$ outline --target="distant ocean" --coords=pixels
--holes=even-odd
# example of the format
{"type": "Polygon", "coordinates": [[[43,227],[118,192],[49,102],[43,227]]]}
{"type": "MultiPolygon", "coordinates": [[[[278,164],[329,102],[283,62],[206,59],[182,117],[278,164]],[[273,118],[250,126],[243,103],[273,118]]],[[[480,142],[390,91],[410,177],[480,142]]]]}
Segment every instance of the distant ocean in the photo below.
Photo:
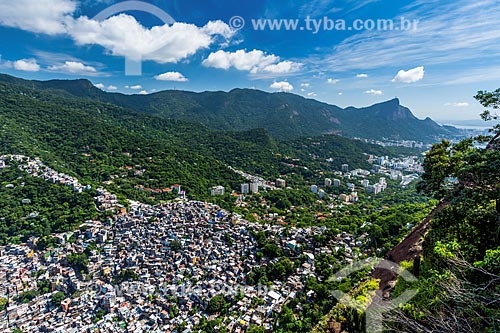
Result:
{"type": "Polygon", "coordinates": [[[460,125],[450,124],[446,124],[446,126],[451,126],[455,127],[459,129],[467,129],[478,130],[482,131],[483,130],[487,130],[491,128],[491,126],[483,126],[465,125],[460,125]]]}

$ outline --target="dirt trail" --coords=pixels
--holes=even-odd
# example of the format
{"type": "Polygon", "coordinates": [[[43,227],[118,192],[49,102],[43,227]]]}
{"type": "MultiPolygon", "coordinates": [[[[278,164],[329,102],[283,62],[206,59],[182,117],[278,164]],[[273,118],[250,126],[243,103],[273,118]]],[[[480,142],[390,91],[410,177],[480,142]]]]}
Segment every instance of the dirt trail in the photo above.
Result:
{"type": "MultiPolygon", "coordinates": [[[[409,233],[403,241],[402,241],[386,254],[385,259],[399,264],[404,261],[408,261],[412,260],[421,254],[423,250],[422,247],[422,241],[429,228],[431,220],[435,214],[450,204],[445,201],[441,201],[427,216],[424,220],[409,233]]],[[[375,268],[371,276],[376,279],[380,279],[379,290],[382,292],[383,298],[390,298],[390,293],[394,287],[397,278],[396,274],[386,269],[379,268],[375,268]]]]}

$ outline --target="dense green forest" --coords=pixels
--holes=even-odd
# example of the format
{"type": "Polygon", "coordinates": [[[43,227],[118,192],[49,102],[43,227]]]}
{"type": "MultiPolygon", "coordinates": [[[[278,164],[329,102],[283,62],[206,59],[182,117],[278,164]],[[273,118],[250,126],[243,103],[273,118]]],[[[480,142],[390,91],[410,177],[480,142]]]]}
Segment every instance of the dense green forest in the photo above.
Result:
{"type": "Polygon", "coordinates": [[[203,133],[204,129],[197,125],[175,121],[162,121],[140,116],[133,112],[112,105],[74,99],[70,99],[33,91],[24,92],[22,88],[2,85],[0,88],[2,95],[0,102],[2,124],[2,152],[7,153],[22,153],[29,156],[39,156],[59,170],[75,174],[84,182],[98,184],[110,180],[112,175],[126,176],[124,168],[128,166],[145,170],[143,175],[131,178],[125,184],[119,183],[110,187],[132,198],[141,198],[141,193],[133,190],[133,186],[142,183],[145,187],[164,188],[176,183],[184,185],[194,197],[206,195],[209,186],[219,185],[236,186],[241,180],[238,176],[228,170],[222,161],[217,160],[209,151],[200,156],[194,149],[189,149],[196,137],[186,143],[189,133],[203,133]],[[184,133],[185,139],[174,133],[184,133]]]}
{"type": "Polygon", "coordinates": [[[29,176],[26,172],[19,170],[14,164],[0,170],[0,245],[4,245],[9,242],[27,241],[27,236],[48,236],[52,233],[70,231],[85,221],[98,217],[94,203],[95,190],[88,190],[81,193],[75,192],[73,188],[57,184],[53,184],[40,178],[29,176]]]}

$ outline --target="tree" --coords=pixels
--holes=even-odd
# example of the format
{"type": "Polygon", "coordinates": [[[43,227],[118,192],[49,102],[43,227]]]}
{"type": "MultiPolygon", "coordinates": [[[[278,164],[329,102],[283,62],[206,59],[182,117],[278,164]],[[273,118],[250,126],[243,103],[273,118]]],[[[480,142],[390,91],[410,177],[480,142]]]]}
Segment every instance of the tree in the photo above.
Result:
{"type": "Polygon", "coordinates": [[[9,301],[5,298],[0,298],[0,311],[3,311],[5,309],[8,302],[9,301]]]}
{"type": "Polygon", "coordinates": [[[22,303],[28,303],[34,299],[40,294],[39,291],[29,290],[30,291],[26,291],[20,294],[19,293],[18,300],[22,303]]]}
{"type": "Polygon", "coordinates": [[[95,315],[94,322],[96,323],[100,321],[106,314],[106,311],[104,309],[101,309],[97,310],[97,311],[95,315]]]}
{"type": "MultiPolygon", "coordinates": [[[[496,125],[490,131],[491,135],[464,140],[455,144],[444,141],[433,146],[425,159],[424,165],[425,173],[418,187],[424,193],[442,201],[431,216],[430,230],[425,237],[423,270],[418,283],[419,295],[390,318],[396,322],[390,331],[419,332],[491,332],[496,330],[499,324],[500,307],[498,301],[498,291],[500,287],[499,269],[500,199],[500,126],[496,125]]],[[[493,92],[480,91],[475,97],[487,110],[480,116],[486,121],[496,120],[500,119],[495,110],[500,109],[500,89],[493,92]]]]}
{"type": "MultiPolygon", "coordinates": [[[[468,251],[469,259],[481,259],[487,249],[492,247],[500,234],[500,126],[497,125],[490,130],[494,135],[464,140],[456,144],[445,141],[433,146],[425,158],[424,167],[425,172],[418,186],[419,190],[444,202],[433,223],[434,235],[431,233],[427,240],[437,239],[444,237],[449,240],[457,240],[466,245],[477,244],[468,251]],[[487,143],[484,148],[475,146],[474,142],[487,143]],[[442,224],[440,229],[438,223],[442,224]],[[493,205],[493,210],[489,209],[493,205]]],[[[475,97],[485,107],[495,110],[499,108],[500,89],[493,92],[480,91],[475,97]]],[[[492,111],[486,110],[482,115],[483,119],[487,121],[499,118],[492,111]]]]}
{"type": "Polygon", "coordinates": [[[116,275],[113,279],[113,281],[115,284],[119,284],[125,281],[137,281],[139,277],[135,271],[130,269],[126,269],[121,271],[120,272],[117,276],[116,275]]]}
{"type": "Polygon", "coordinates": [[[222,294],[218,294],[211,298],[208,304],[207,308],[207,312],[211,314],[219,313],[223,312],[226,308],[227,307],[227,303],[223,295],[222,294]]]}
{"type": "Polygon", "coordinates": [[[239,301],[243,300],[245,298],[245,294],[243,292],[239,291],[238,292],[235,297],[236,300],[239,301]]]}
{"type": "Polygon", "coordinates": [[[274,258],[282,256],[283,252],[281,248],[277,245],[275,241],[270,241],[263,247],[262,251],[264,254],[270,258],[274,258]]]}
{"type": "Polygon", "coordinates": [[[84,253],[78,253],[72,252],[74,253],[69,253],[67,256],[67,261],[70,266],[78,272],[82,271],[87,272],[88,258],[86,254],[84,253]]]}
{"type": "Polygon", "coordinates": [[[182,244],[181,241],[176,239],[177,240],[172,240],[169,245],[170,245],[171,250],[176,251],[180,250],[182,248],[182,244]]]}
{"type": "Polygon", "coordinates": [[[246,332],[249,333],[264,333],[265,331],[264,327],[260,326],[258,326],[253,324],[249,326],[246,332]]]}
{"type": "MultiPolygon", "coordinates": [[[[475,97],[475,99],[479,101],[483,107],[490,109],[497,110],[500,108],[500,88],[492,92],[484,91],[479,91],[475,97]]],[[[500,132],[500,124],[495,125],[490,131],[490,132],[494,133],[490,140],[488,144],[487,149],[500,150],[499,144],[500,132]]],[[[486,110],[481,114],[482,120],[487,121],[498,120],[500,117],[497,113],[490,110],[486,110]]]]}
{"type": "Polygon", "coordinates": [[[177,304],[176,306],[175,304],[170,307],[170,311],[169,313],[171,318],[173,318],[177,317],[179,313],[179,308],[178,310],[177,304]]]}
{"type": "Polygon", "coordinates": [[[45,279],[44,279],[37,282],[37,286],[40,293],[45,294],[49,292],[50,283],[49,280],[45,279]]]}
{"type": "Polygon", "coordinates": [[[52,299],[53,304],[57,306],[60,306],[62,301],[64,300],[65,296],[65,294],[64,293],[59,291],[60,292],[57,292],[53,295],[51,301],[52,299]]]}

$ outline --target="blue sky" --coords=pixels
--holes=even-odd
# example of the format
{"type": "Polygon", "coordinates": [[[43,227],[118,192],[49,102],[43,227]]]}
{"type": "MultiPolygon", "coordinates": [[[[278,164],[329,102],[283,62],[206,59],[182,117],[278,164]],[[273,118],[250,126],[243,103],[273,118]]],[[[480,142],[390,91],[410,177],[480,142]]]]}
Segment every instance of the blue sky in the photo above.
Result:
{"type": "Polygon", "coordinates": [[[286,91],[340,106],[366,106],[398,96],[420,119],[429,116],[436,120],[451,123],[462,120],[478,119],[481,108],[472,97],[479,90],[491,90],[500,87],[500,3],[496,0],[397,0],[344,0],[272,1],[259,0],[243,2],[202,0],[126,2],[132,10],[120,10],[123,1],[105,0],[18,0],[0,3],[0,72],[31,79],[87,78],[104,91],[147,94],[166,89],[177,89],[197,91],[254,88],[271,92],[286,91]],[[256,19],[297,20],[296,30],[255,29],[256,19]],[[125,58],[135,60],[142,59],[142,76],[125,76],[125,58]],[[369,29],[370,24],[382,19],[392,19],[394,29],[369,29]],[[402,18],[407,22],[417,22],[410,29],[399,29],[402,18]],[[111,15],[95,16],[107,9],[111,15]],[[174,19],[166,24],[164,14],[174,19]],[[232,17],[244,19],[245,24],[240,30],[241,21],[232,17]],[[331,22],[335,23],[336,30],[331,30],[331,22]]]}

